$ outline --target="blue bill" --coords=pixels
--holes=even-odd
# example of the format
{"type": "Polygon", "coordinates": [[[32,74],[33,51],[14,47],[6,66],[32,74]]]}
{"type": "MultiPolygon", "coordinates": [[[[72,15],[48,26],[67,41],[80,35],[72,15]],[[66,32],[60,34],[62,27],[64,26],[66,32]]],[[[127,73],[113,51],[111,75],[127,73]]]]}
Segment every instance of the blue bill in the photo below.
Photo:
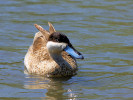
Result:
{"type": "Polygon", "coordinates": [[[73,57],[77,59],[83,59],[84,57],[83,56],[76,53],[71,47],[67,46],[64,50],[65,51],[73,57]]]}

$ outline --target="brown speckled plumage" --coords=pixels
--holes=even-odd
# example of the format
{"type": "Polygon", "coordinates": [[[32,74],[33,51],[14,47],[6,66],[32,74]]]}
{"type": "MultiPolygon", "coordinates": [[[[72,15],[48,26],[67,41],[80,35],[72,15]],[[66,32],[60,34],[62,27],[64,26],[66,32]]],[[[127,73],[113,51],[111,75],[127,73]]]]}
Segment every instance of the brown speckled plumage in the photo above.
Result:
{"type": "Polygon", "coordinates": [[[57,77],[72,76],[76,74],[77,68],[76,60],[74,58],[64,51],[63,50],[61,54],[63,58],[71,67],[68,67],[65,63],[61,63],[61,64],[55,61],[54,60],[50,55],[46,46],[46,45],[48,41],[48,36],[54,32],[56,32],[52,24],[50,22],[49,24],[50,28],[49,32],[45,30],[40,26],[36,24],[35,23],[35,27],[41,32],[36,33],[34,38],[33,43],[29,48],[27,54],[26,53],[24,62],[26,67],[27,72],[31,74],[35,74],[49,77],[57,77]]]}

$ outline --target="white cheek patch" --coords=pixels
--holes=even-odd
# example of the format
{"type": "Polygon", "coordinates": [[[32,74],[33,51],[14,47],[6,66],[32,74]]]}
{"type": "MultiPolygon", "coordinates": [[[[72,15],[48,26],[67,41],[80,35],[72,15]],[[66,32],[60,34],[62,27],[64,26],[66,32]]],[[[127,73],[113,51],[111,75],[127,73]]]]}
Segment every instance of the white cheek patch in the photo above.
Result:
{"type": "Polygon", "coordinates": [[[65,43],[60,43],[49,41],[47,44],[47,50],[48,48],[49,52],[54,53],[55,52],[59,52],[63,51],[63,49],[68,45],[65,43]]]}

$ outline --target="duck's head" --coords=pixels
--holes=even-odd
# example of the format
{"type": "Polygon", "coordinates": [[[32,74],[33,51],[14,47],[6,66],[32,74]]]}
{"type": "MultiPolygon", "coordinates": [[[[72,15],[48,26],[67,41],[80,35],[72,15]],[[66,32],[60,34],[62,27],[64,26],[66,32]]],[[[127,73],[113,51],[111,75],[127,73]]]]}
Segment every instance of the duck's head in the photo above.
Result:
{"type": "Polygon", "coordinates": [[[49,52],[53,54],[61,54],[62,51],[66,51],[68,54],[77,59],[84,59],[83,55],[74,48],[67,37],[67,36],[59,32],[56,32],[52,24],[51,23],[47,23],[49,24],[49,32],[44,29],[39,25],[35,24],[35,27],[44,35],[46,40],[47,40],[47,44],[46,46],[49,52]]]}
{"type": "Polygon", "coordinates": [[[61,51],[65,51],[73,57],[77,59],[84,59],[83,55],[74,48],[67,37],[67,36],[59,32],[54,32],[49,36],[47,44],[47,49],[50,51],[48,52],[54,53],[58,53],[56,54],[63,52],[61,51]]]}

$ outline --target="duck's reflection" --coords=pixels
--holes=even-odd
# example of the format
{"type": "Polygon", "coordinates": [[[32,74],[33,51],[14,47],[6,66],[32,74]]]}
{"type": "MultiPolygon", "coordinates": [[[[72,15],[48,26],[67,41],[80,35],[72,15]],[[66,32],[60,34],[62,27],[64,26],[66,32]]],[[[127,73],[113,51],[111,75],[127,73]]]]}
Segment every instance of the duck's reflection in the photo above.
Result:
{"type": "Polygon", "coordinates": [[[62,98],[74,100],[77,96],[72,90],[71,88],[68,88],[71,83],[70,83],[67,81],[71,79],[70,77],[64,78],[46,78],[38,76],[27,75],[27,77],[26,75],[27,80],[24,85],[25,88],[28,89],[45,89],[48,91],[44,94],[46,98],[54,100],[56,99],[57,100],[64,99],[62,98]]]}

